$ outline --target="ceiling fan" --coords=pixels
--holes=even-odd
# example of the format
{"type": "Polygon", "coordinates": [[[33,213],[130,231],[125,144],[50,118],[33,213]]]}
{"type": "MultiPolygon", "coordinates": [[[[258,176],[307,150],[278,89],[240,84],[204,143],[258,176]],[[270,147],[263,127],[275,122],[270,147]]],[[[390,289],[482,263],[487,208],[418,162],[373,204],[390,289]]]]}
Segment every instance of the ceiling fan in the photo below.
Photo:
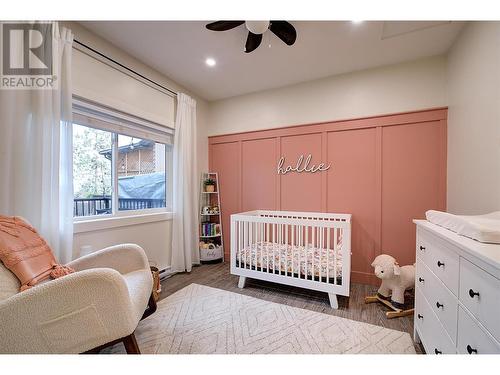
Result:
{"type": "Polygon", "coordinates": [[[237,27],[244,24],[248,31],[249,31],[245,46],[245,53],[249,53],[255,50],[260,44],[262,40],[262,36],[268,29],[289,46],[295,43],[297,35],[295,28],[287,21],[216,21],[206,25],[206,28],[213,31],[226,31],[237,27]]]}

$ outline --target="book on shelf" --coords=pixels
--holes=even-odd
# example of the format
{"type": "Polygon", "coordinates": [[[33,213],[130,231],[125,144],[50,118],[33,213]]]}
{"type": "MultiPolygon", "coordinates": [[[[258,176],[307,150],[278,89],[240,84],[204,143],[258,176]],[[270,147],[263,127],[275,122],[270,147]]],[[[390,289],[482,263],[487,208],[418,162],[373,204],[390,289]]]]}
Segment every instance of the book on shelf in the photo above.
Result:
{"type": "Polygon", "coordinates": [[[220,234],[221,233],[220,228],[220,224],[216,223],[206,222],[205,223],[201,223],[201,231],[200,231],[202,236],[215,236],[220,234]]]}

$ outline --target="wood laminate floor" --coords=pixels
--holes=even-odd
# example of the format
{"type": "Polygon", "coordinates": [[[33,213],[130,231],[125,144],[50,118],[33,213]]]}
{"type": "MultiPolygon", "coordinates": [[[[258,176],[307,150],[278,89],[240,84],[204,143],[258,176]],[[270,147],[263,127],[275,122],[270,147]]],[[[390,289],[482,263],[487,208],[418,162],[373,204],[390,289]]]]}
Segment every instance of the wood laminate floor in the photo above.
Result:
{"type": "MultiPolygon", "coordinates": [[[[268,301],[292,306],[364,322],[406,332],[413,336],[413,316],[390,319],[385,318],[386,308],[378,304],[364,304],[364,296],[376,294],[378,288],[374,286],[352,283],[349,298],[339,296],[339,310],[331,309],[326,293],[282,285],[248,278],[245,289],[238,289],[238,277],[230,274],[228,263],[219,263],[217,264],[203,265],[193,268],[192,272],[176,274],[161,281],[162,289],[160,300],[192,283],[204,285],[250,296],[268,301]]],[[[421,345],[415,344],[415,350],[419,353],[423,352],[421,345]]]]}

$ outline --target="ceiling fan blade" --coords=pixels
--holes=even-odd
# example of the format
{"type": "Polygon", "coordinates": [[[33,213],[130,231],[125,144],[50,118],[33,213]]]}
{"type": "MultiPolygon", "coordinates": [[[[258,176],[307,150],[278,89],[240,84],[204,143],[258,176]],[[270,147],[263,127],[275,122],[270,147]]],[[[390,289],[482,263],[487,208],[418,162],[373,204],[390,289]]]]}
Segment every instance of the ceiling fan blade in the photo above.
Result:
{"type": "Polygon", "coordinates": [[[255,34],[249,31],[245,46],[245,53],[249,53],[255,50],[260,44],[262,40],[262,34],[255,34]]]}
{"type": "Polygon", "coordinates": [[[288,45],[292,45],[295,43],[297,35],[295,28],[287,21],[271,21],[270,30],[285,43],[288,45]]]}
{"type": "Polygon", "coordinates": [[[217,22],[213,22],[206,25],[206,28],[213,31],[226,31],[232,29],[241,25],[246,21],[215,21],[217,22]]]}

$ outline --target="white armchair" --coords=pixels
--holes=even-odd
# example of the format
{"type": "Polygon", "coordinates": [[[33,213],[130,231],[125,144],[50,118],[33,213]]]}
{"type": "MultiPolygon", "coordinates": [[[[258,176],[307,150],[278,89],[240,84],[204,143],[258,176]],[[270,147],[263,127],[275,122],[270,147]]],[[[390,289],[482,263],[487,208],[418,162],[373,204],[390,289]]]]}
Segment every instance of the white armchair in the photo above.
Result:
{"type": "Polygon", "coordinates": [[[72,261],[67,265],[74,268],[76,272],[58,279],[45,282],[21,293],[9,293],[7,289],[13,285],[13,276],[0,262],[0,353],[71,353],[94,352],[105,346],[122,341],[128,353],[139,353],[139,349],[135,340],[134,331],[142,318],[154,312],[156,306],[151,296],[153,282],[146,255],[141,247],[131,244],[123,244],[104,249],[72,261]]]}

